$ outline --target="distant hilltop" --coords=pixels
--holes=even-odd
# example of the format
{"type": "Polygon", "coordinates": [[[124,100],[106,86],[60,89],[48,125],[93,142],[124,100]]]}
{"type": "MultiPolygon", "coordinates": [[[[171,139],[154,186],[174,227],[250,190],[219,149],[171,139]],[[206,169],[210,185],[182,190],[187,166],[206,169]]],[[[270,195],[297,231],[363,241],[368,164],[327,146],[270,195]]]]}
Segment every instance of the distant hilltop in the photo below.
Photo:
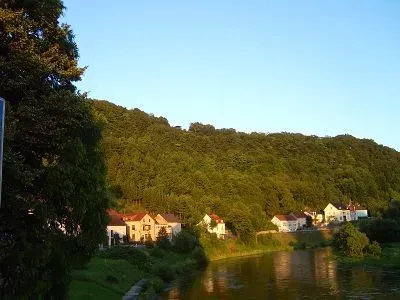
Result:
{"type": "Polygon", "coordinates": [[[211,125],[192,123],[188,130],[183,130],[178,126],[170,126],[166,118],[153,116],[138,109],[129,110],[106,101],[92,101],[96,117],[104,126],[102,148],[106,157],[111,198],[122,209],[146,209],[150,211],[170,211],[180,216],[185,223],[195,223],[205,210],[212,210],[224,217],[239,209],[252,220],[254,229],[260,226],[257,222],[265,217],[270,218],[276,214],[308,209],[318,211],[328,203],[339,199],[361,203],[373,216],[385,209],[390,199],[400,198],[400,153],[391,148],[380,145],[369,139],[358,139],[347,134],[334,137],[320,137],[289,133],[243,133],[230,129],[216,129],[211,125]]]}

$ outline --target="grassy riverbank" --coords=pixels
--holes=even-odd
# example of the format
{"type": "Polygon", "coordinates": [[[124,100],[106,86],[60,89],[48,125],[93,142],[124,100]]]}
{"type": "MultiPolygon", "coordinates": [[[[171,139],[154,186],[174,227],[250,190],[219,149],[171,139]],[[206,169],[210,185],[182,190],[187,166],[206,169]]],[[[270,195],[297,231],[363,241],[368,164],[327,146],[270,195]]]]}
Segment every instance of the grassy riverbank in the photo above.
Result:
{"type": "Polygon", "coordinates": [[[142,278],[147,278],[142,289],[142,298],[145,299],[151,298],[154,294],[161,291],[166,282],[170,281],[181,275],[206,264],[207,260],[204,251],[195,235],[188,232],[183,232],[174,239],[173,246],[168,240],[158,245],[146,245],[149,247],[116,246],[98,253],[84,268],[76,270],[72,273],[72,282],[69,295],[69,299],[75,300],[82,299],[121,299],[131,287],[133,285],[142,278]]]}
{"type": "Polygon", "coordinates": [[[135,266],[128,263],[123,259],[107,259],[98,257],[94,257],[87,265],[80,269],[74,270],[72,274],[73,279],[70,288],[69,299],[79,300],[92,299],[104,300],[109,299],[121,299],[127,290],[137,281],[145,275],[145,273],[135,266]]]}
{"type": "Polygon", "coordinates": [[[354,258],[346,257],[336,254],[333,258],[339,262],[346,265],[355,265],[372,266],[383,267],[396,268],[400,268],[400,243],[393,243],[382,246],[382,254],[379,258],[367,256],[362,257],[358,258],[354,258]]]}
{"type": "Polygon", "coordinates": [[[330,245],[332,238],[332,233],[329,231],[302,231],[304,232],[284,233],[272,233],[258,236],[257,240],[249,244],[244,244],[236,239],[219,240],[215,236],[207,234],[202,234],[200,238],[200,242],[204,249],[209,260],[212,261],[234,257],[254,255],[258,255],[264,253],[274,251],[283,251],[323,247],[330,245]]]}

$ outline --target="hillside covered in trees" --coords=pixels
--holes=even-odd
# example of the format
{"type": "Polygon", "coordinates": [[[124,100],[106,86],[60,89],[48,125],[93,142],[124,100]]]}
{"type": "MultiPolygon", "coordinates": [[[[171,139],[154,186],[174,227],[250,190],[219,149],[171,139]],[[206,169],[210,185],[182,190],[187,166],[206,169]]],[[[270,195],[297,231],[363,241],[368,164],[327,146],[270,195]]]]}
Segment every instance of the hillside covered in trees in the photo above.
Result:
{"type": "MultiPolygon", "coordinates": [[[[251,220],[253,230],[261,229],[268,218],[278,212],[285,213],[296,210],[311,209],[316,210],[323,209],[328,202],[347,202],[351,200],[367,207],[373,215],[379,215],[387,207],[390,200],[400,197],[400,153],[390,148],[379,145],[372,140],[355,138],[349,135],[330,137],[305,136],[301,134],[283,133],[266,134],[237,132],[233,129],[216,129],[212,126],[193,122],[188,130],[171,127],[165,118],[158,118],[136,109],[129,110],[105,101],[92,101],[96,116],[104,125],[102,146],[107,160],[109,189],[115,205],[120,210],[146,209],[150,211],[169,211],[179,214],[186,223],[197,223],[203,213],[213,211],[228,220],[251,220]]],[[[242,224],[244,228],[250,224],[242,224]]]]}

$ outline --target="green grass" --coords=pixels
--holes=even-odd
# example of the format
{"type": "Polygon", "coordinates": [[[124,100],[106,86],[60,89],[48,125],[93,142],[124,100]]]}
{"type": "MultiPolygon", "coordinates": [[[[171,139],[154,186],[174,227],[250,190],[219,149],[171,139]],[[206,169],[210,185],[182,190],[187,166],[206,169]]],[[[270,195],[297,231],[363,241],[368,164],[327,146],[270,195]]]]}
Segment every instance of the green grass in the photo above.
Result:
{"type": "Polygon", "coordinates": [[[120,259],[105,259],[94,257],[90,262],[81,269],[74,270],[72,274],[72,282],[70,288],[69,299],[73,300],[94,299],[98,300],[107,299],[121,299],[134,283],[144,276],[144,273],[131,264],[127,263],[127,261],[120,259]],[[110,282],[107,277],[117,279],[117,282],[110,282]]]}
{"type": "Polygon", "coordinates": [[[256,255],[273,251],[285,251],[303,248],[312,248],[329,245],[332,238],[332,233],[329,231],[303,231],[305,232],[285,233],[277,233],[262,235],[258,236],[258,243],[254,243],[247,245],[240,242],[236,239],[219,240],[211,235],[207,234],[202,234],[200,240],[210,261],[218,260],[233,257],[256,255]]]}
{"type": "Polygon", "coordinates": [[[307,248],[312,248],[316,246],[319,246],[325,243],[329,243],[332,239],[333,235],[331,231],[298,231],[291,233],[276,233],[272,234],[273,239],[280,241],[282,245],[288,245],[305,244],[307,248]]]}

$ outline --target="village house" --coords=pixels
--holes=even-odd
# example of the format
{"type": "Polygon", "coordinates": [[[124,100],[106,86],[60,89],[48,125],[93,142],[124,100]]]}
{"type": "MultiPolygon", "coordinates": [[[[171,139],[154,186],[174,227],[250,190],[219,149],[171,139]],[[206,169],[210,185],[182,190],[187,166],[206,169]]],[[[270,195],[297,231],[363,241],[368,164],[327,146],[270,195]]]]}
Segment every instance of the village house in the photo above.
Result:
{"type": "Polygon", "coordinates": [[[122,215],[122,220],[127,224],[128,228],[128,234],[130,241],[143,242],[147,240],[151,240],[156,241],[155,230],[155,221],[150,215],[145,212],[126,214],[122,215]]]}
{"type": "Polygon", "coordinates": [[[347,207],[350,211],[350,216],[351,220],[357,220],[360,218],[366,218],[368,217],[368,213],[367,209],[363,207],[359,204],[358,203],[354,204],[350,203],[347,207]]]}
{"type": "Polygon", "coordinates": [[[182,231],[182,225],[179,219],[173,214],[159,214],[154,218],[159,224],[157,229],[157,223],[156,226],[156,232],[155,236],[158,236],[159,229],[161,229],[161,227],[166,225],[166,229],[169,236],[171,237],[178,234],[178,233],[182,231]]]}
{"type": "Polygon", "coordinates": [[[224,221],[220,217],[215,214],[211,214],[211,215],[206,214],[203,219],[199,224],[202,224],[207,226],[207,228],[208,232],[212,233],[216,233],[218,238],[223,239],[225,238],[226,233],[225,229],[225,225],[224,221]],[[216,225],[217,226],[213,227],[211,226],[212,220],[214,220],[216,225]]]}
{"type": "Polygon", "coordinates": [[[272,218],[271,222],[276,225],[277,225],[279,233],[280,232],[292,232],[296,231],[298,227],[297,222],[297,218],[292,215],[276,215],[272,218]]]}
{"type": "Polygon", "coordinates": [[[307,226],[307,216],[304,212],[300,211],[301,212],[294,212],[290,214],[295,217],[297,221],[297,228],[302,228],[307,226]]]}
{"type": "Polygon", "coordinates": [[[108,246],[114,245],[114,244],[118,243],[122,243],[124,242],[124,238],[127,234],[127,225],[121,220],[122,216],[116,211],[112,209],[108,209],[107,213],[109,217],[109,221],[107,225],[107,242],[108,246]],[[118,241],[115,241],[116,238],[118,238],[118,241]],[[118,236],[115,235],[118,234],[118,236]]]}
{"type": "Polygon", "coordinates": [[[363,208],[358,204],[353,205],[351,202],[347,205],[341,204],[333,204],[329,203],[324,210],[325,218],[325,223],[329,223],[333,221],[342,222],[356,220],[363,217],[368,217],[368,213],[367,209],[363,208]]]}

